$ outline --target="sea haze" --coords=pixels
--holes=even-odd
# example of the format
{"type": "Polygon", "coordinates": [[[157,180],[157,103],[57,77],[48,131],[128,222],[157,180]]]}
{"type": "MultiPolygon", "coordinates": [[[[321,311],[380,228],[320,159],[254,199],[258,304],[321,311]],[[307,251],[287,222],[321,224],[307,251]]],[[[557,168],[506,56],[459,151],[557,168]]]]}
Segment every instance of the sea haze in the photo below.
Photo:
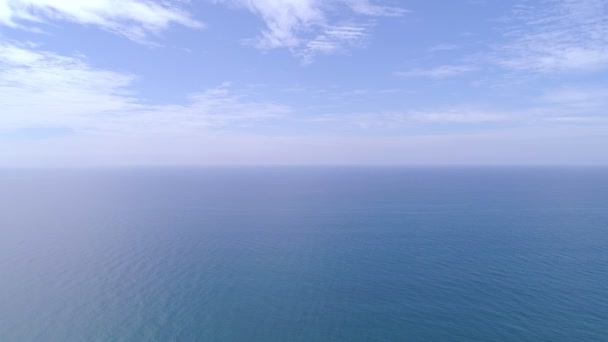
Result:
{"type": "Polygon", "coordinates": [[[146,169],[116,170],[0,170],[0,341],[491,341],[606,341],[608,337],[608,168],[360,168],[280,167],[268,168],[146,169]]]}

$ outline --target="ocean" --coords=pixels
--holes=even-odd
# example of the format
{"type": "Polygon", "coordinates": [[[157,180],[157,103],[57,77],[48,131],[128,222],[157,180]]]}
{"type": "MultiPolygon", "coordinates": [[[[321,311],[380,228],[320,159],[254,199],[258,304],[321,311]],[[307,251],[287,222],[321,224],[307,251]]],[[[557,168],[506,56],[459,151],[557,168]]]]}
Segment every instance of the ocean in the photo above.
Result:
{"type": "Polygon", "coordinates": [[[0,171],[0,341],[420,341],[512,341],[557,342],[608,341],[608,168],[453,167],[435,168],[363,167],[219,167],[215,168],[161,168],[0,171]]]}

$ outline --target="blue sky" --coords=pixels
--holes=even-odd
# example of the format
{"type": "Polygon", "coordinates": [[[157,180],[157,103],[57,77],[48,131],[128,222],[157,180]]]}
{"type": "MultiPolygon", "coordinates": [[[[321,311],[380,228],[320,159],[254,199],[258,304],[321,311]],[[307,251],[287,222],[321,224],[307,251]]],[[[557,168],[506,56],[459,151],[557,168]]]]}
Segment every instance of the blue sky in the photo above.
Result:
{"type": "Polygon", "coordinates": [[[608,0],[190,0],[0,0],[0,166],[85,166],[257,164],[366,164],[433,165],[608,164],[608,0]]]}

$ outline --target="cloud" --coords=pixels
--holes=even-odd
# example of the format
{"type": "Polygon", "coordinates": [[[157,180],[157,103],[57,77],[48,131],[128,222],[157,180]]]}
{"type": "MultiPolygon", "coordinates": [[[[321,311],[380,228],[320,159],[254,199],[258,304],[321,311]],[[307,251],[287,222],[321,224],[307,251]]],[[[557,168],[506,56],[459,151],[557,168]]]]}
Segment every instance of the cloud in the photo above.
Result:
{"type": "Polygon", "coordinates": [[[510,24],[513,26],[505,35],[507,43],[497,47],[492,57],[493,62],[503,67],[518,71],[541,73],[549,73],[575,71],[592,71],[608,68],[608,42],[605,38],[608,34],[608,2],[604,0],[542,0],[536,5],[520,4],[516,9],[514,16],[510,24]]]}
{"type": "Polygon", "coordinates": [[[427,52],[431,53],[435,53],[439,52],[455,50],[459,49],[460,47],[459,45],[451,44],[447,44],[443,43],[445,44],[439,44],[431,47],[427,49],[427,52]]]}
{"type": "Polygon", "coordinates": [[[608,124],[608,118],[604,117],[586,116],[559,116],[561,117],[548,118],[547,121],[552,122],[566,124],[583,124],[602,125],[604,126],[608,124]]]}
{"type": "Polygon", "coordinates": [[[42,125],[68,121],[74,123],[88,115],[131,110],[137,107],[136,99],[132,97],[127,88],[135,79],[134,75],[121,74],[105,70],[97,70],[90,67],[81,59],[63,56],[44,51],[38,51],[27,47],[2,43],[0,47],[0,100],[3,108],[0,119],[0,127],[5,128],[31,124],[42,125]]]}
{"type": "MultiPolygon", "coordinates": [[[[467,65],[475,64],[475,68],[465,65],[446,65],[428,69],[418,69],[395,73],[404,77],[422,77],[441,78],[459,75],[477,69],[493,69],[497,67],[503,72],[510,72],[500,83],[519,83],[531,77],[561,73],[590,72],[608,70],[608,0],[540,0],[536,1],[520,0],[509,17],[503,18],[501,26],[502,38],[489,48],[467,56],[464,60],[467,65]]],[[[430,48],[426,52],[439,52],[453,49],[458,46],[441,44],[430,48]]]]}
{"type": "Polygon", "coordinates": [[[516,119],[516,117],[511,113],[490,109],[485,109],[473,107],[454,107],[450,108],[431,108],[415,110],[381,112],[373,113],[335,114],[325,115],[310,119],[307,121],[314,123],[328,124],[332,123],[342,126],[349,126],[367,130],[379,131],[392,130],[398,130],[407,127],[432,126],[445,125],[460,127],[468,125],[502,123],[516,119]]]}
{"type": "Polygon", "coordinates": [[[408,71],[400,72],[396,72],[395,75],[401,77],[427,77],[437,79],[452,77],[457,76],[476,70],[476,68],[472,66],[466,65],[445,65],[429,69],[415,69],[408,71]]]}
{"type": "Polygon", "coordinates": [[[544,91],[539,97],[536,102],[542,107],[541,115],[546,121],[567,124],[604,124],[608,123],[608,88],[606,87],[585,85],[587,86],[564,86],[557,88],[544,91]]]}
{"type": "Polygon", "coordinates": [[[344,51],[348,48],[362,44],[365,38],[369,36],[367,26],[345,25],[338,26],[326,27],[323,33],[321,33],[311,40],[306,43],[304,48],[299,53],[300,56],[305,64],[311,63],[315,56],[322,54],[328,55],[338,53],[344,51]]]}
{"type": "Polygon", "coordinates": [[[409,119],[420,122],[437,123],[452,123],[461,124],[484,123],[494,123],[507,121],[513,119],[510,115],[493,110],[486,110],[474,108],[447,108],[449,109],[435,110],[414,111],[406,114],[409,119]]]}
{"type": "Polygon", "coordinates": [[[403,9],[378,5],[369,0],[341,0],[332,2],[320,0],[215,0],[215,2],[246,9],[260,16],[264,22],[266,27],[257,38],[253,41],[253,45],[261,49],[287,48],[302,59],[304,63],[310,62],[315,55],[324,54],[335,54],[357,45],[369,36],[370,23],[354,20],[361,17],[366,18],[381,16],[400,16],[407,12],[403,9]]]}
{"type": "Polygon", "coordinates": [[[408,11],[402,8],[389,6],[378,5],[372,2],[372,0],[341,0],[355,12],[359,14],[374,16],[401,16],[408,12],[408,11]]]}
{"type": "Polygon", "coordinates": [[[93,25],[114,33],[122,35],[136,41],[145,42],[150,34],[157,34],[166,29],[172,24],[182,25],[193,28],[201,28],[203,24],[193,19],[183,10],[178,6],[178,2],[172,1],[155,2],[146,0],[98,0],[94,1],[78,0],[0,0],[0,25],[24,29],[39,29],[40,24],[58,20],[68,21],[86,25],[93,25]]]}
{"type": "Polygon", "coordinates": [[[608,165],[608,156],[605,150],[608,140],[605,128],[591,128],[552,127],[543,129],[515,128],[473,133],[394,135],[371,137],[304,135],[263,136],[259,135],[208,135],[197,137],[177,137],[169,141],[156,139],[140,140],[124,137],[102,141],[83,137],[69,140],[32,141],[25,145],[0,144],[0,166],[78,166],[189,165],[238,165],[251,164],[308,165],[312,164],[331,165],[488,165],[608,165]]]}
{"type": "MultiPolygon", "coordinates": [[[[549,113],[548,108],[536,115],[555,124],[507,130],[501,123],[526,120],[533,112],[507,112],[477,107],[458,107],[336,116],[310,125],[322,125],[333,133],[323,137],[317,129],[306,131],[305,127],[297,127],[300,133],[280,131],[274,134],[263,134],[249,126],[263,123],[266,129],[276,120],[293,119],[292,108],[277,103],[251,100],[248,93],[234,90],[234,86],[225,84],[193,94],[182,104],[148,105],[131,89],[138,80],[137,76],[100,69],[90,65],[84,57],[64,56],[27,45],[0,43],[0,166],[84,166],[153,165],[268,164],[481,164],[571,163],[608,164],[605,147],[608,142],[605,120],[579,117],[562,112],[549,113]],[[446,133],[445,129],[472,125],[494,125],[493,132],[461,133],[446,133]],[[371,134],[354,134],[335,129],[335,123],[360,127],[371,134]],[[415,128],[424,126],[443,127],[442,131],[423,134],[415,128]],[[414,127],[412,135],[404,133],[403,127],[414,127]],[[370,136],[382,131],[381,136],[370,136]]],[[[561,103],[551,104],[567,91],[573,103],[591,99],[580,93],[585,91],[566,86],[544,94],[538,102],[561,109],[561,103]]],[[[591,98],[599,101],[601,94],[599,89],[591,98]]],[[[292,129],[296,127],[281,124],[281,128],[292,129]]]]}
{"type": "Polygon", "coordinates": [[[2,43],[0,47],[0,101],[2,108],[0,115],[0,134],[31,127],[63,127],[76,134],[91,135],[100,134],[146,136],[157,134],[165,136],[189,134],[205,134],[204,129],[235,129],[253,124],[258,121],[279,117],[290,113],[291,108],[279,104],[247,100],[247,94],[233,92],[229,84],[192,94],[184,104],[148,105],[136,96],[131,87],[138,78],[134,76],[91,67],[84,58],[64,56],[19,45],[2,43]]]}
{"type": "Polygon", "coordinates": [[[608,107],[608,87],[594,87],[588,86],[582,87],[568,86],[564,86],[559,88],[545,91],[539,99],[541,102],[556,105],[563,107],[584,108],[598,110],[605,112],[608,107]]]}

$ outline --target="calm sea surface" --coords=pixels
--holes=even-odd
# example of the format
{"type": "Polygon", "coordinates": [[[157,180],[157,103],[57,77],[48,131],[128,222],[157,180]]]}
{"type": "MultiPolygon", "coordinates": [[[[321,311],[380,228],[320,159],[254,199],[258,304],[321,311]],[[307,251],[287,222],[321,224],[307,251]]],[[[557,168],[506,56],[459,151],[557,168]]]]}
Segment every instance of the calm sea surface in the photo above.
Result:
{"type": "Polygon", "coordinates": [[[0,341],[471,341],[608,341],[608,169],[544,168],[429,169],[371,168],[214,168],[210,169],[56,170],[0,170],[0,341]]]}

